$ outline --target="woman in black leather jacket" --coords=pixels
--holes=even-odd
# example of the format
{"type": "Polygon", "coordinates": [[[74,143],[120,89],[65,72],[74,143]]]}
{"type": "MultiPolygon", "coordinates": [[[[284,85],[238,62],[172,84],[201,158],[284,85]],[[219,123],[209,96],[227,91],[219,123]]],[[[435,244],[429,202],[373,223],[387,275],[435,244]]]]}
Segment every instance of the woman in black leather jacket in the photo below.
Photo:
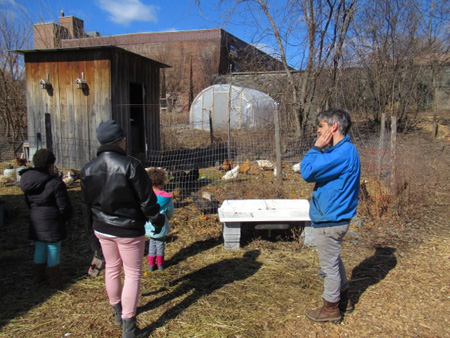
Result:
{"type": "Polygon", "coordinates": [[[114,310],[116,325],[123,325],[122,338],[138,337],[136,325],[136,312],[138,299],[140,291],[140,282],[145,241],[145,224],[147,220],[156,222],[161,229],[165,220],[164,215],[160,215],[156,197],[152,189],[152,184],[142,164],[137,160],[126,155],[126,140],[123,129],[114,121],[110,120],[101,123],[97,129],[97,138],[101,145],[97,152],[97,156],[83,167],[81,174],[81,185],[88,225],[93,227],[95,235],[99,238],[106,264],[105,271],[105,284],[110,304],[114,310]],[[123,266],[125,277],[123,286],[121,280],[121,272],[123,266]]]}

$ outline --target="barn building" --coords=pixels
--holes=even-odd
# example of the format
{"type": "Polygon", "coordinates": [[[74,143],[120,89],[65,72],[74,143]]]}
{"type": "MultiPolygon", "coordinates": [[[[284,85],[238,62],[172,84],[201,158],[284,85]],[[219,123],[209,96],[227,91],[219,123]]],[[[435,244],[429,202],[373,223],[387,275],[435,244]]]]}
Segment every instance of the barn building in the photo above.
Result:
{"type": "Polygon", "coordinates": [[[81,168],[84,164],[95,156],[99,144],[96,138],[96,128],[101,121],[112,119],[119,123],[124,128],[127,138],[128,153],[139,158],[145,158],[145,151],[160,149],[159,91],[160,85],[160,70],[169,67],[164,64],[150,59],[115,46],[90,46],[86,47],[35,49],[15,51],[24,55],[27,87],[26,91],[28,124],[28,140],[30,155],[34,154],[35,150],[43,147],[52,149],[57,159],[56,165],[62,168],[81,168]]]}

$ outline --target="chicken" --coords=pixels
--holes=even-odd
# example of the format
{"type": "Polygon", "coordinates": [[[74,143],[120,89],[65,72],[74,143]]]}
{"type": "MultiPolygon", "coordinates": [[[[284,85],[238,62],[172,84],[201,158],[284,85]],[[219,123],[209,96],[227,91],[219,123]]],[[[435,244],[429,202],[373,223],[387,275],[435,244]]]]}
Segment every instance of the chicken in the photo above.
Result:
{"type": "Polygon", "coordinates": [[[75,181],[81,178],[81,170],[74,169],[70,169],[75,179],[75,181]]]}
{"type": "Polygon", "coordinates": [[[222,180],[231,180],[237,178],[238,174],[239,174],[239,170],[240,166],[238,164],[236,167],[226,172],[224,176],[223,175],[222,180]]]}
{"type": "Polygon", "coordinates": [[[188,183],[197,181],[199,178],[199,169],[193,169],[191,170],[184,170],[175,172],[174,171],[172,175],[175,182],[184,183],[188,183]]]}
{"type": "Polygon", "coordinates": [[[72,170],[68,170],[66,174],[67,175],[63,175],[62,180],[68,188],[75,180],[75,176],[72,170]]]}
{"type": "Polygon", "coordinates": [[[222,170],[227,171],[231,170],[233,167],[233,160],[228,160],[226,158],[222,164],[222,170]]]}
{"type": "Polygon", "coordinates": [[[363,179],[360,185],[359,198],[359,199],[363,201],[367,201],[370,200],[370,196],[366,186],[368,182],[368,181],[364,179],[364,181],[363,179]]]}
{"type": "Polygon", "coordinates": [[[294,172],[298,172],[299,174],[300,170],[300,163],[296,163],[298,164],[294,164],[292,167],[292,168],[294,172]]]}
{"type": "Polygon", "coordinates": [[[207,199],[212,200],[212,194],[210,192],[204,191],[203,191],[201,195],[201,197],[207,199]]]}
{"type": "Polygon", "coordinates": [[[240,173],[244,173],[244,174],[248,173],[251,168],[251,161],[247,159],[240,167],[239,170],[240,173]]]}
{"type": "Polygon", "coordinates": [[[63,181],[66,185],[68,187],[72,184],[77,180],[81,178],[80,177],[81,171],[79,170],[73,169],[69,169],[66,173],[66,174],[62,176],[62,179],[63,181]]]}
{"type": "Polygon", "coordinates": [[[27,159],[25,158],[16,158],[17,167],[18,166],[26,166],[27,164],[27,159]]]}
{"type": "Polygon", "coordinates": [[[179,199],[181,196],[181,191],[178,187],[174,187],[176,188],[172,191],[172,195],[174,199],[179,199]]]}
{"type": "Polygon", "coordinates": [[[271,161],[267,160],[258,160],[256,161],[259,167],[263,170],[272,170],[274,169],[274,165],[271,161]]]}
{"type": "Polygon", "coordinates": [[[219,202],[218,200],[214,200],[212,199],[210,194],[208,193],[202,193],[202,197],[199,196],[193,192],[192,193],[192,198],[197,209],[203,213],[208,214],[213,213],[217,213],[217,210],[219,206],[219,202]]]}
{"type": "Polygon", "coordinates": [[[160,169],[164,170],[164,171],[166,174],[167,176],[167,172],[165,168],[159,167],[148,167],[146,168],[145,169],[147,173],[148,173],[156,169],[160,169]]]}

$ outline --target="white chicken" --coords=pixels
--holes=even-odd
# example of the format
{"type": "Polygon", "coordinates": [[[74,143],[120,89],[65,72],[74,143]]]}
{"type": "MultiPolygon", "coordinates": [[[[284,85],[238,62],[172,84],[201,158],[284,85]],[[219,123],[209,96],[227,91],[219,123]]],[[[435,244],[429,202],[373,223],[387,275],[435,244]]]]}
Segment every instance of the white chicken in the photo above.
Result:
{"type": "Polygon", "coordinates": [[[237,165],[237,166],[230,170],[225,173],[225,174],[222,178],[222,180],[231,180],[237,178],[237,177],[239,173],[239,165],[237,165]]]}
{"type": "Polygon", "coordinates": [[[272,170],[274,169],[274,165],[271,161],[267,160],[256,160],[257,163],[259,167],[263,170],[272,170]]]}
{"type": "Polygon", "coordinates": [[[294,164],[292,167],[293,171],[296,172],[300,172],[300,163],[296,163],[298,164],[294,164]]]}
{"type": "Polygon", "coordinates": [[[66,175],[64,175],[62,179],[66,186],[68,187],[74,182],[76,177],[74,175],[72,171],[73,170],[68,170],[66,175]]]}

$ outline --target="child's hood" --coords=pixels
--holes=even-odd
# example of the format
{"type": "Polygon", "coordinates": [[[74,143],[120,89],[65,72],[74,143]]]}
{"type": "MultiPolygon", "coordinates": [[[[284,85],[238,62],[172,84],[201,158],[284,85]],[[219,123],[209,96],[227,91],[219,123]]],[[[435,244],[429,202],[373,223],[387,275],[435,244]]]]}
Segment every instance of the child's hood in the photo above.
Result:
{"type": "Polygon", "coordinates": [[[157,202],[160,206],[162,210],[163,209],[167,207],[172,201],[172,194],[169,193],[165,191],[159,190],[161,191],[155,191],[155,195],[157,196],[157,202]]]}
{"type": "Polygon", "coordinates": [[[43,172],[31,168],[23,171],[22,172],[20,183],[20,188],[26,193],[36,193],[43,190],[44,186],[53,178],[49,173],[43,172]]]}

